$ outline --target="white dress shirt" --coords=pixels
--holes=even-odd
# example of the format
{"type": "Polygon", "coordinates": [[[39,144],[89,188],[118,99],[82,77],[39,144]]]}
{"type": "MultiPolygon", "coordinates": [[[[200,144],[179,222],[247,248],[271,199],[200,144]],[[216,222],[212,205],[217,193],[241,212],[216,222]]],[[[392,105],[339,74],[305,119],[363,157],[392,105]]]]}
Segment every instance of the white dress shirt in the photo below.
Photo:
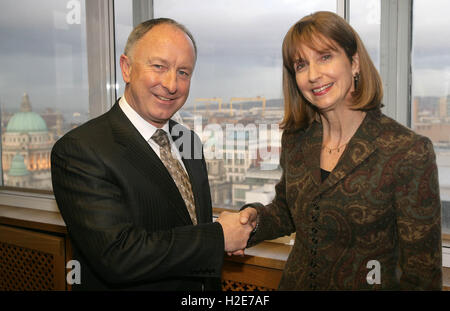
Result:
{"type": "MultiPolygon", "coordinates": [[[[122,110],[127,117],[142,136],[146,140],[157,155],[160,159],[160,146],[151,138],[158,128],[148,122],[141,117],[127,102],[124,95],[119,99],[119,105],[122,110]]],[[[172,153],[175,157],[180,163],[186,172],[185,167],[178,149],[173,141],[169,131],[169,124],[167,121],[161,129],[165,131],[168,135],[172,153]]]]}

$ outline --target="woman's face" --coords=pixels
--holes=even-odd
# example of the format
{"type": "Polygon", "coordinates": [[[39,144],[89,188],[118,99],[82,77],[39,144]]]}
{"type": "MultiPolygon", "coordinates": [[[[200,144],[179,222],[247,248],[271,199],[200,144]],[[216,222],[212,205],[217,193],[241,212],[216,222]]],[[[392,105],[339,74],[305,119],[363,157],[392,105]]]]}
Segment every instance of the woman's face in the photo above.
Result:
{"type": "Polygon", "coordinates": [[[359,57],[357,53],[353,56],[353,61],[351,62],[341,47],[334,43],[337,49],[326,48],[320,49],[313,49],[303,44],[299,46],[297,59],[294,62],[294,67],[297,85],[300,91],[307,100],[321,111],[326,112],[340,107],[344,107],[351,103],[351,94],[354,90],[353,76],[359,72],[359,57]]]}

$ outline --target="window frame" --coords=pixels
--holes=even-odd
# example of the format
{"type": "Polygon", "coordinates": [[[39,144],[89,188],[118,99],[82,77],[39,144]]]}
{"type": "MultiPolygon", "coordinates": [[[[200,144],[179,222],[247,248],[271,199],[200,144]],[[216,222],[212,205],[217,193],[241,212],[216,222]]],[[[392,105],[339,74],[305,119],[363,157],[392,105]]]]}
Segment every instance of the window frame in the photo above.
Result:
{"type": "MultiPolygon", "coordinates": [[[[90,118],[96,117],[109,110],[116,101],[115,49],[114,32],[114,0],[85,0],[86,14],[86,28],[87,36],[86,40],[88,69],[89,104],[90,118]]],[[[59,212],[53,193],[51,191],[32,189],[24,189],[12,187],[0,186],[0,199],[1,205],[5,205],[33,209],[55,212],[59,212]]]]}
{"type": "Polygon", "coordinates": [[[383,113],[407,127],[411,128],[411,102],[412,80],[411,62],[412,48],[412,26],[413,0],[399,0],[381,1],[380,41],[380,72],[383,83],[383,89],[384,93],[383,100],[384,105],[383,113]]]}

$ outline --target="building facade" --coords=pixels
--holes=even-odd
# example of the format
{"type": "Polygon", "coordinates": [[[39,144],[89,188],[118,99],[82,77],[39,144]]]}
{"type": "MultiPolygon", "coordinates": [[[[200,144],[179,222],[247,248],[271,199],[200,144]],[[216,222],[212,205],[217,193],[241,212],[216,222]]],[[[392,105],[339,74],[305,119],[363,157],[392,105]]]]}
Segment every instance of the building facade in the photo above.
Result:
{"type": "Polygon", "coordinates": [[[32,111],[31,103],[27,94],[24,93],[20,107],[20,111],[16,113],[9,119],[5,132],[2,136],[2,161],[4,176],[4,182],[5,186],[45,189],[51,190],[51,186],[50,157],[51,149],[55,141],[53,135],[48,129],[45,121],[40,115],[32,111]]]}

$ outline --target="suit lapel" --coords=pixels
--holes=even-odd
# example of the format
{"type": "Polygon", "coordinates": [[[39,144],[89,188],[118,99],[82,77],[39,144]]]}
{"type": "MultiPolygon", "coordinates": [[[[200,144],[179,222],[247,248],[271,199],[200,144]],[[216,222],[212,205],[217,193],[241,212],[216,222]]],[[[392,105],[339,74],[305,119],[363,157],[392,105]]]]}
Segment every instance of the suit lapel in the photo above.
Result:
{"type": "Polygon", "coordinates": [[[322,127],[319,122],[314,121],[304,134],[303,134],[305,138],[302,140],[300,148],[303,156],[304,162],[309,173],[316,186],[320,186],[321,182],[320,163],[320,156],[322,141],[322,127]]]}
{"type": "Polygon", "coordinates": [[[133,125],[129,119],[125,116],[117,101],[109,113],[109,118],[113,135],[116,142],[125,148],[123,155],[124,158],[147,178],[157,182],[161,194],[165,194],[167,198],[172,204],[177,215],[182,219],[184,223],[192,223],[189,216],[186,206],[177,187],[169,173],[159,158],[133,125]]]}
{"type": "Polygon", "coordinates": [[[374,141],[379,135],[381,131],[381,127],[378,118],[379,113],[369,111],[362,123],[350,141],[346,149],[339,160],[336,166],[326,180],[319,186],[319,193],[321,193],[333,186],[345,177],[349,175],[352,171],[367,159],[371,154],[375,152],[376,148],[374,141]]]}

